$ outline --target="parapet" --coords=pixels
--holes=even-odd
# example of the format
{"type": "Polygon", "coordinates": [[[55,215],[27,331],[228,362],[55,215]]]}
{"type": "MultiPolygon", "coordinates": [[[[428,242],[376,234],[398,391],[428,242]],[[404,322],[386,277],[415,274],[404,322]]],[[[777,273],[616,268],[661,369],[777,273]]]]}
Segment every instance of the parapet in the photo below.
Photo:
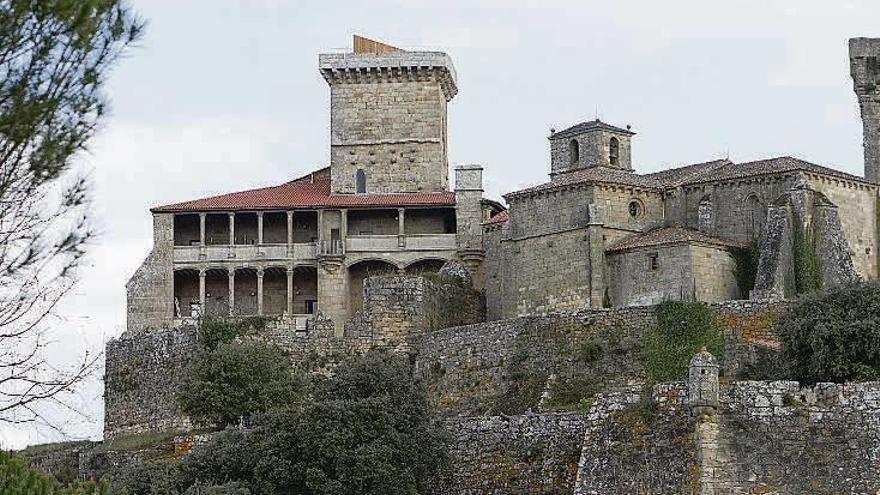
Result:
{"type": "Polygon", "coordinates": [[[435,80],[440,84],[448,102],[457,94],[457,77],[451,58],[446,53],[430,51],[401,51],[379,53],[332,53],[319,55],[319,70],[328,84],[349,83],[418,81],[435,80]]]}

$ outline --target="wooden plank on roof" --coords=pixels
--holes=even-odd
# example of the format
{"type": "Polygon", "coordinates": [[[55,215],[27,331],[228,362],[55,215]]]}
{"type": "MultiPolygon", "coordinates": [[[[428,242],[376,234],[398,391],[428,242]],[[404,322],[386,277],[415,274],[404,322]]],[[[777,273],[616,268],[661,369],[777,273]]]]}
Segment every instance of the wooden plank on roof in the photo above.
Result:
{"type": "Polygon", "coordinates": [[[353,37],[353,45],[354,53],[368,53],[379,54],[383,53],[403,51],[402,49],[384,43],[360,36],[356,34],[353,37]]]}

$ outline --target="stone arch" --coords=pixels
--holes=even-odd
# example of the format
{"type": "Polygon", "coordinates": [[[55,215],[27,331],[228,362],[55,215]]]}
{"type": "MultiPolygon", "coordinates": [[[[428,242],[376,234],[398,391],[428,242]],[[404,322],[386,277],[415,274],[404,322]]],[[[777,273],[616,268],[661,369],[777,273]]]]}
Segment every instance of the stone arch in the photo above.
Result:
{"type": "Polygon", "coordinates": [[[356,192],[361,194],[366,193],[367,184],[367,180],[366,173],[363,169],[358,169],[355,174],[356,186],[356,192]]]}
{"type": "Polygon", "coordinates": [[[609,144],[609,161],[611,165],[619,165],[619,141],[617,137],[611,136],[609,144]]]}
{"type": "Polygon", "coordinates": [[[192,268],[184,268],[174,270],[173,277],[174,311],[173,316],[177,318],[197,318],[200,313],[199,302],[200,304],[199,285],[199,270],[192,268]]]}
{"type": "Polygon", "coordinates": [[[364,259],[351,264],[348,268],[349,296],[349,316],[352,316],[363,308],[363,291],[364,281],[368,276],[395,274],[399,271],[396,264],[387,260],[379,259],[364,259]]]}
{"type": "Polygon", "coordinates": [[[569,163],[571,166],[575,166],[579,164],[580,160],[580,153],[579,144],[576,139],[571,139],[568,145],[569,155],[569,163]]]}
{"type": "Polygon", "coordinates": [[[416,275],[423,273],[435,273],[439,271],[441,267],[445,264],[447,260],[440,258],[433,258],[429,257],[415,260],[411,262],[405,267],[405,271],[407,274],[416,275]]]}
{"type": "Polygon", "coordinates": [[[751,240],[756,241],[760,238],[763,231],[767,213],[766,206],[757,193],[753,192],[746,196],[744,202],[746,237],[751,240]]]}

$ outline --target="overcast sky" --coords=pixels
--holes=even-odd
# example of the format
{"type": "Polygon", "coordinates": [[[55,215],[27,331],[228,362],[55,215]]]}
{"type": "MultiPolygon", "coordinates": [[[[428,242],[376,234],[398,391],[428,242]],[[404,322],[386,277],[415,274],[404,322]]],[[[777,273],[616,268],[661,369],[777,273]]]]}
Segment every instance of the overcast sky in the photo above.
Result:
{"type": "MultiPolygon", "coordinates": [[[[727,156],[740,161],[787,154],[862,175],[861,125],[848,67],[847,38],[857,36],[880,36],[880,1],[662,1],[652,0],[551,2],[547,1],[473,0],[389,1],[143,0],[132,3],[150,23],[145,40],[115,69],[108,87],[113,114],[82,160],[94,183],[94,220],[101,233],[81,274],[81,282],[56,323],[57,356],[74,356],[86,350],[99,353],[105,341],[121,334],[125,324],[124,285],[151,247],[150,206],[224,192],[279,183],[326,165],[329,157],[329,90],[317,71],[317,54],[349,47],[355,32],[405,48],[441,50],[450,53],[458,72],[459,95],[449,105],[450,164],[477,163],[484,165],[487,194],[493,196],[545,180],[549,167],[548,131],[598,117],[613,125],[633,125],[633,165],[639,173],[727,156]]],[[[62,413],[69,438],[100,438],[103,412],[100,383],[96,378],[78,397],[74,406],[85,414],[62,413]]],[[[58,439],[57,434],[41,429],[0,427],[0,448],[58,439]]]]}

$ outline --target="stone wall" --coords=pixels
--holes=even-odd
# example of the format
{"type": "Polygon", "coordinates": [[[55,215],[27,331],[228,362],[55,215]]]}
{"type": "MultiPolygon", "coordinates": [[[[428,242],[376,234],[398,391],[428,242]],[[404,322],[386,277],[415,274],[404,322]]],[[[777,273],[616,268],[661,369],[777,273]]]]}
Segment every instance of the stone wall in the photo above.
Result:
{"type": "Polygon", "coordinates": [[[848,384],[818,384],[814,387],[802,387],[796,382],[737,382],[721,388],[721,407],[717,417],[708,419],[710,430],[717,438],[710,448],[715,458],[710,472],[704,473],[703,492],[710,495],[733,493],[855,493],[874,494],[880,490],[880,383],[848,384]]]}
{"type": "Polygon", "coordinates": [[[631,135],[599,129],[592,129],[580,134],[566,137],[558,137],[550,136],[551,170],[551,176],[580,169],[597,166],[604,166],[628,170],[632,170],[631,151],[631,135]],[[612,166],[610,162],[610,142],[612,137],[616,137],[619,143],[618,152],[618,163],[612,166]],[[578,160],[573,162],[570,143],[574,140],[578,143],[578,160]]]}
{"type": "Polygon", "coordinates": [[[627,306],[657,304],[666,300],[693,300],[696,281],[693,270],[691,246],[686,244],[637,248],[622,252],[608,253],[607,258],[610,302],[615,306],[627,306]],[[656,257],[656,269],[651,269],[651,257],[656,257]]]}
{"type": "Polygon", "coordinates": [[[431,331],[446,327],[483,321],[486,315],[481,295],[464,282],[438,275],[385,275],[365,278],[363,292],[364,302],[363,309],[345,324],[345,336],[371,337],[377,344],[400,342],[409,334],[431,331]]]}
{"type": "Polygon", "coordinates": [[[153,248],[139,268],[135,272],[126,284],[127,312],[127,331],[136,332],[166,327],[171,323],[173,312],[173,271],[172,267],[173,257],[174,235],[173,227],[174,221],[172,214],[153,214],[154,237],[153,248]]]}
{"type": "Polygon", "coordinates": [[[115,435],[141,433],[147,431],[182,430],[189,428],[190,423],[180,410],[176,396],[187,375],[190,361],[197,348],[196,327],[187,326],[154,332],[125,333],[121,338],[107,342],[105,354],[106,358],[104,383],[105,387],[105,398],[104,438],[111,438],[115,435]]]}
{"type": "Polygon", "coordinates": [[[699,493],[695,458],[694,421],[686,404],[687,388],[682,384],[657,385],[647,399],[643,399],[637,387],[599,397],[587,414],[587,426],[583,440],[576,481],[571,492],[577,495],[599,494],[608,495],[632,495],[683,494],[699,493]]]}
{"type": "MultiPolygon", "coordinates": [[[[655,308],[650,306],[591,310],[515,318],[445,329],[410,339],[410,346],[416,354],[416,372],[427,381],[431,401],[442,414],[490,414],[506,408],[515,400],[523,413],[526,408],[554,407],[554,391],[576,382],[589,394],[644,381],[643,347],[646,333],[656,325],[655,308]]],[[[762,351],[776,352],[779,345],[772,329],[776,320],[786,307],[785,303],[766,301],[730,301],[710,306],[715,310],[718,324],[725,339],[724,376],[731,378],[758,361],[762,351]]]]}
{"type": "Polygon", "coordinates": [[[585,423],[585,415],[578,413],[562,414],[536,414],[521,416],[460,417],[446,420],[445,424],[453,436],[452,449],[452,469],[435,486],[433,493],[440,495],[501,494],[569,495],[575,478],[585,423]]]}
{"type": "Polygon", "coordinates": [[[858,98],[863,126],[863,139],[865,176],[869,181],[876,183],[880,182],[880,61],[880,39],[874,38],[854,38],[849,40],[850,70],[854,85],[854,90],[858,98]]]}

